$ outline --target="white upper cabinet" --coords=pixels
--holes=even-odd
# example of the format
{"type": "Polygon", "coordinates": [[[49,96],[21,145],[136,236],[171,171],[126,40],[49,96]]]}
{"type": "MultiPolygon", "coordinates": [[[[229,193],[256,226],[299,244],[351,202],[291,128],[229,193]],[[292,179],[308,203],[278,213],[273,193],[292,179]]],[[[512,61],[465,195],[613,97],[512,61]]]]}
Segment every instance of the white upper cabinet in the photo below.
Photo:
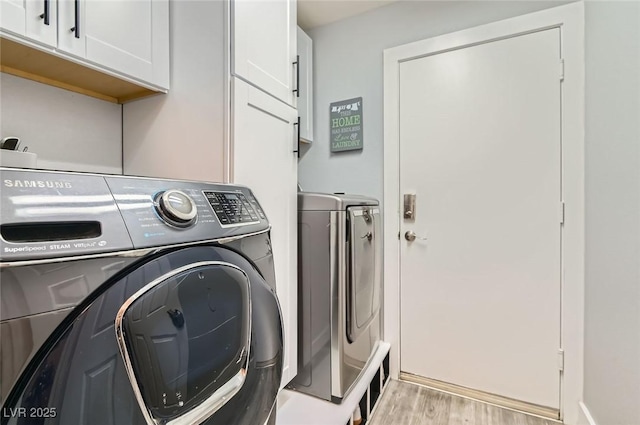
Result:
{"type": "Polygon", "coordinates": [[[169,5],[167,0],[58,0],[59,29],[58,48],[63,51],[88,60],[96,64],[163,88],[169,88],[169,5]]]}
{"type": "Polygon", "coordinates": [[[16,35],[34,40],[48,46],[55,47],[57,40],[57,9],[55,0],[0,0],[0,27],[16,35]]]}
{"type": "Polygon", "coordinates": [[[300,140],[307,142],[313,142],[313,58],[313,44],[312,40],[299,26],[297,29],[297,44],[299,68],[300,75],[299,78],[299,94],[297,106],[300,119],[300,140]]]}
{"type": "MultiPolygon", "coordinates": [[[[101,72],[155,92],[168,90],[170,82],[169,0],[0,0],[0,29],[3,40],[19,44],[21,50],[11,49],[12,55],[3,56],[1,61],[11,63],[10,67],[22,72],[21,76],[38,80],[38,75],[48,81],[63,83],[65,87],[83,88],[90,92],[102,93],[101,84],[94,81],[106,81],[76,69],[69,73],[68,61],[101,72]],[[41,53],[33,52],[33,49],[45,52],[53,57],[65,59],[67,63],[43,58],[41,53]],[[72,79],[75,74],[78,81],[72,79]]],[[[111,95],[114,91],[117,98],[140,97],[144,92],[115,83],[105,83],[105,94],[111,95]]]]}
{"type": "Polygon", "coordinates": [[[294,91],[297,87],[295,63],[297,54],[296,39],[297,18],[296,13],[296,0],[233,0],[232,5],[232,75],[237,76],[288,104],[295,106],[297,99],[294,91]]]}

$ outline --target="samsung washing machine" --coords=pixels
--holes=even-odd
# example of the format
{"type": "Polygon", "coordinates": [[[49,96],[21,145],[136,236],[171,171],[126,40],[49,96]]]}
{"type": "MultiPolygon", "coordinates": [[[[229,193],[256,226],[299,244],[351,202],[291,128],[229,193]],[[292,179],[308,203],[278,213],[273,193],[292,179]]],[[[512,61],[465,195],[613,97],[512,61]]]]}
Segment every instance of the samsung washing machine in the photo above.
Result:
{"type": "Polygon", "coordinates": [[[298,375],[289,383],[288,388],[331,401],[339,404],[358,381],[381,341],[382,256],[380,207],[376,199],[354,195],[300,192],[298,198],[298,292],[299,296],[298,319],[298,375]]]}
{"type": "Polygon", "coordinates": [[[249,188],[239,186],[104,175],[1,169],[0,295],[1,299],[0,348],[2,424],[118,425],[159,424],[261,425],[275,423],[275,404],[282,376],[283,336],[280,308],[276,297],[269,222],[249,188]]]}

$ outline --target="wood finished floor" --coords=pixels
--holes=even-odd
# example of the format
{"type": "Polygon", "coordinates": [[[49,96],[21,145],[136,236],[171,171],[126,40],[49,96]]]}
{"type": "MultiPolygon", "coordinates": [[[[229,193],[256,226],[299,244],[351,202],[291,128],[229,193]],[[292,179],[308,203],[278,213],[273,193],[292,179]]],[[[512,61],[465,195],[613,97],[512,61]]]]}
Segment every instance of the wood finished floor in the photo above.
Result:
{"type": "Polygon", "coordinates": [[[519,413],[513,411],[429,389],[418,385],[392,380],[388,385],[368,425],[558,425],[558,422],[543,419],[519,413]]]}

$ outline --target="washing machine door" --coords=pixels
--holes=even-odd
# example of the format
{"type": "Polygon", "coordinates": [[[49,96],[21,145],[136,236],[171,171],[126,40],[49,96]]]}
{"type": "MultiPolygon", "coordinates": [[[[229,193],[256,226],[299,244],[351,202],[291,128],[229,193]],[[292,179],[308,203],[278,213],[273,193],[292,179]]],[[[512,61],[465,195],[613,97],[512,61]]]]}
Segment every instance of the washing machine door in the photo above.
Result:
{"type": "Polygon", "coordinates": [[[110,425],[137,424],[265,424],[274,408],[281,376],[282,354],[282,330],[277,298],[253,265],[239,253],[217,246],[200,246],[172,251],[146,258],[105,284],[62,323],[27,367],[3,407],[2,423],[13,424],[110,425]]]}
{"type": "Polygon", "coordinates": [[[380,250],[379,240],[380,236],[380,222],[378,209],[370,207],[348,207],[347,212],[347,222],[349,238],[348,248],[347,301],[347,337],[350,342],[355,342],[377,315],[380,305],[380,262],[379,258],[380,250]]]}
{"type": "Polygon", "coordinates": [[[120,309],[116,317],[115,324],[120,351],[137,400],[148,423],[187,424],[199,423],[211,416],[236,394],[244,383],[247,374],[250,343],[250,282],[246,273],[234,264],[218,261],[205,261],[191,264],[161,276],[131,296],[120,309]]]}

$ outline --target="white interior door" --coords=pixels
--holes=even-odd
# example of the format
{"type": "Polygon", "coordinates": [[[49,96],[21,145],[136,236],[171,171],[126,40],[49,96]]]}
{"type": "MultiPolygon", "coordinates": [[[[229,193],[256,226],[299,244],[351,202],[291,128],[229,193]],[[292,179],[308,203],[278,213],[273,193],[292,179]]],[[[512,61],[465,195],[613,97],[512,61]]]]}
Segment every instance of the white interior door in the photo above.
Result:
{"type": "Polygon", "coordinates": [[[560,372],[558,362],[560,342],[561,238],[561,128],[560,31],[556,28],[453,50],[404,62],[400,66],[400,194],[416,193],[415,220],[401,219],[401,371],[547,407],[559,409],[560,372]],[[418,238],[411,243],[403,237],[406,231],[416,232],[418,238]]]}

